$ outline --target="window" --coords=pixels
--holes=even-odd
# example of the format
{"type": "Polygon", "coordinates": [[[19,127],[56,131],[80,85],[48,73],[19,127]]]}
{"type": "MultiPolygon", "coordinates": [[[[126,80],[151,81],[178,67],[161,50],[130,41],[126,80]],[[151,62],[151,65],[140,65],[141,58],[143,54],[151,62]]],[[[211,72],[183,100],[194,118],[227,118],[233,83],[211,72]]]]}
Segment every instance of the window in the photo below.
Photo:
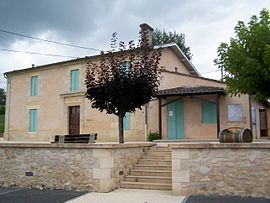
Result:
{"type": "Polygon", "coordinates": [[[126,72],[126,73],[129,72],[130,66],[130,62],[125,62],[121,64],[121,66],[122,70],[126,72]]]}
{"type": "Polygon", "coordinates": [[[130,130],[130,113],[129,112],[125,112],[127,113],[125,114],[123,123],[124,125],[124,130],[130,130]]]}
{"type": "Polygon", "coordinates": [[[202,102],[202,123],[207,124],[215,123],[217,122],[216,119],[216,105],[214,103],[208,102],[202,102]]]}
{"type": "Polygon", "coordinates": [[[31,85],[30,92],[30,96],[37,96],[38,92],[38,76],[32,76],[31,79],[31,85]]]}
{"type": "Polygon", "coordinates": [[[175,72],[178,72],[178,67],[175,67],[175,72]]]}
{"type": "Polygon", "coordinates": [[[70,91],[78,91],[79,89],[79,70],[71,70],[70,75],[70,91]]]}
{"type": "Polygon", "coordinates": [[[37,130],[37,109],[30,109],[29,114],[29,132],[36,132],[37,130]]]}

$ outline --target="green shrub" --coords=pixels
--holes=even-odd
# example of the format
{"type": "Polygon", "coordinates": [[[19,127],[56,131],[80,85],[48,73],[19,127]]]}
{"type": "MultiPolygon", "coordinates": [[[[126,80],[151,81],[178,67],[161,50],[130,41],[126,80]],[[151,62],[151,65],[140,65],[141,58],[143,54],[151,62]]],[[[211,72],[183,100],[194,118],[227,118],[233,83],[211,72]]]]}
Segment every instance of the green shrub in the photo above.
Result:
{"type": "Polygon", "coordinates": [[[156,140],[160,139],[160,137],[158,133],[149,133],[148,137],[149,141],[153,142],[151,141],[156,140]]]}
{"type": "Polygon", "coordinates": [[[4,105],[0,105],[0,115],[5,114],[5,106],[4,105]]]}
{"type": "Polygon", "coordinates": [[[5,115],[1,114],[3,115],[0,115],[0,133],[3,133],[4,131],[4,127],[5,115]]]}

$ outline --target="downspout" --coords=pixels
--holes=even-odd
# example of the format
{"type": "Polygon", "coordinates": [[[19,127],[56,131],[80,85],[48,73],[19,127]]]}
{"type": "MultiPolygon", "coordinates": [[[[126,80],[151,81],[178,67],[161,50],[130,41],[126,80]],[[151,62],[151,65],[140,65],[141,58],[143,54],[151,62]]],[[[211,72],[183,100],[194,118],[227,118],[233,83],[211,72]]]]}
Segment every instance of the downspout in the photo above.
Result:
{"type": "Polygon", "coordinates": [[[249,105],[249,111],[250,125],[250,129],[253,134],[253,132],[252,118],[252,111],[251,98],[252,100],[251,95],[248,95],[249,105]]]}
{"type": "Polygon", "coordinates": [[[161,99],[159,96],[158,101],[158,117],[159,131],[159,135],[162,140],[162,108],[161,99]]]}
{"type": "Polygon", "coordinates": [[[5,119],[4,134],[4,138],[5,140],[9,140],[9,131],[10,115],[10,99],[11,87],[11,83],[10,78],[8,78],[6,74],[4,74],[4,78],[7,79],[6,86],[6,96],[5,113],[5,119]],[[6,118],[7,115],[7,120],[6,118]]]}
{"type": "Polygon", "coordinates": [[[148,103],[144,105],[145,109],[145,141],[147,141],[148,129],[148,103]]]}
{"type": "Polygon", "coordinates": [[[217,127],[217,139],[219,139],[220,127],[220,106],[219,108],[220,104],[220,96],[221,95],[217,94],[216,99],[216,113],[217,127]]]}

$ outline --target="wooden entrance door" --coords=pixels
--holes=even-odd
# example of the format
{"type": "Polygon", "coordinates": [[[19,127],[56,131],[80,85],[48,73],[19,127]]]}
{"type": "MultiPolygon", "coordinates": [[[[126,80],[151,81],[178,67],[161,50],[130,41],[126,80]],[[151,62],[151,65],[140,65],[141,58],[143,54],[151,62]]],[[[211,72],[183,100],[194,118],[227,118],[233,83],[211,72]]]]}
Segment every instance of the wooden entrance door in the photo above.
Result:
{"type": "Polygon", "coordinates": [[[80,134],[80,106],[70,106],[69,109],[69,134],[78,134],[76,135],[80,134]]]}
{"type": "Polygon", "coordinates": [[[268,131],[267,120],[267,113],[265,109],[260,109],[259,111],[260,127],[260,135],[261,137],[265,137],[268,136],[268,132],[266,131],[268,131]]]}

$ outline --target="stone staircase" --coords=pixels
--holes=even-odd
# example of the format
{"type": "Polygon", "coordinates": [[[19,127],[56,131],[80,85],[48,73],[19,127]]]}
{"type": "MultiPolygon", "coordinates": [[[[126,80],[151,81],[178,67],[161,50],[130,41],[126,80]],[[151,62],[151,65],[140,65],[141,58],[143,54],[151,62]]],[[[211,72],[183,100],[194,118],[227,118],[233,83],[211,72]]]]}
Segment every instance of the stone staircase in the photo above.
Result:
{"type": "Polygon", "coordinates": [[[144,152],[142,157],[135,166],[131,169],[130,174],[126,176],[124,180],[122,181],[120,186],[121,188],[138,189],[161,190],[172,190],[172,168],[171,149],[167,147],[159,147],[155,146],[150,148],[144,152]]]}

